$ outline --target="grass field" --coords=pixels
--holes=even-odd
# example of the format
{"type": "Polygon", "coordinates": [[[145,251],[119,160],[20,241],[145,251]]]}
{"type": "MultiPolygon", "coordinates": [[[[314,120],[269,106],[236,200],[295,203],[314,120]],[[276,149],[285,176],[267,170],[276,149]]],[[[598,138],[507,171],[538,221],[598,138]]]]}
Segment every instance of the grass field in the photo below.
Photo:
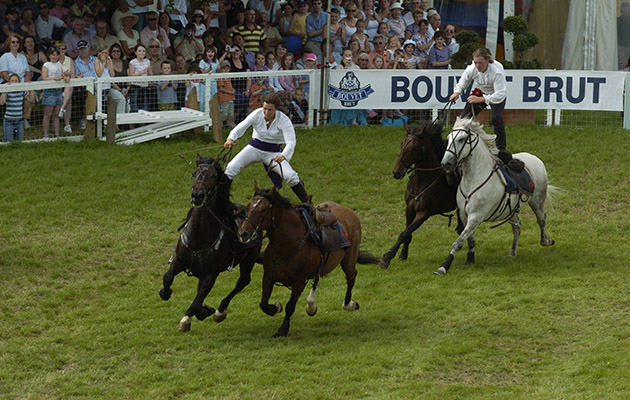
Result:
{"type": "MultiPolygon", "coordinates": [[[[581,130],[512,127],[507,129],[509,149],[534,153],[546,163],[551,183],[563,189],[548,209],[548,232],[557,245],[543,249],[533,214],[529,209],[522,214],[523,230],[516,259],[508,257],[512,232],[507,224],[493,230],[484,224],[477,232],[476,265],[464,266],[465,252],[459,252],[448,275],[439,278],[432,274],[448,254],[456,233],[444,217],[433,217],[414,234],[408,262],[394,260],[387,271],[371,265],[360,266],[353,297],[362,307],[353,313],[341,309],[346,284],[340,269],[323,279],[318,290],[318,315],[310,319],[304,311],[306,294],[301,297],[287,338],[272,339],[283,316],[268,317],[258,307],[262,268],[255,267],[252,284],[232,301],[227,319],[220,324],[193,319],[191,332],[179,333],[177,325],[194,296],[197,280],[181,274],[175,280],[172,299],[163,303],[157,292],[178,236],[177,230],[188,209],[195,153],[214,156],[219,148],[196,137],[188,136],[128,147],[106,145],[97,141],[0,146],[0,399],[149,399],[630,399],[630,313],[628,263],[630,220],[627,209],[630,190],[628,133],[615,129],[581,130]]],[[[404,227],[404,194],[406,182],[393,180],[391,172],[404,132],[399,128],[367,127],[318,129],[298,132],[298,147],[292,163],[317,201],[334,200],[355,210],[363,222],[363,248],[381,257],[404,227]]],[[[233,186],[233,200],[246,204],[253,192],[253,181],[270,186],[260,166],[251,166],[238,176],[233,186]]],[[[235,271],[222,274],[205,302],[214,308],[232,288],[239,274],[235,271]]],[[[271,301],[287,302],[290,291],[276,286],[271,301]]]]}

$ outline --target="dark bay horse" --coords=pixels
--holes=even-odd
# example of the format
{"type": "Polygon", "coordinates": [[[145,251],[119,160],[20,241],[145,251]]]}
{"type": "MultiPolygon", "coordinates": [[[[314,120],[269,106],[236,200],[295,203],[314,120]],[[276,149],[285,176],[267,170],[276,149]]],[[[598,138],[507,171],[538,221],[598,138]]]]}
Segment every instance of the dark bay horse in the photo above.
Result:
{"type": "MultiPolygon", "coordinates": [[[[261,247],[260,241],[250,243],[248,247],[239,243],[236,234],[236,227],[232,226],[223,216],[220,200],[217,196],[217,186],[225,177],[218,159],[206,158],[197,155],[197,167],[193,173],[193,180],[191,200],[193,206],[184,225],[168,270],[163,277],[163,287],[159,291],[160,298],[167,301],[172,293],[171,286],[176,275],[183,271],[198,278],[197,294],[178,326],[180,331],[190,331],[192,315],[202,320],[211,315],[216,322],[221,322],[226,316],[228,306],[232,298],[250,283],[252,270],[261,247]],[[233,291],[222,300],[217,310],[202,304],[212,288],[219,274],[240,264],[240,276],[233,291]]],[[[245,212],[245,207],[240,204],[241,211],[245,212]]]]}
{"type": "Polygon", "coordinates": [[[273,188],[269,190],[260,190],[255,182],[255,194],[248,206],[248,213],[238,232],[241,241],[246,242],[257,233],[259,237],[266,230],[269,243],[264,254],[263,264],[264,270],[260,308],[267,314],[272,316],[283,310],[280,303],[268,304],[275,282],[291,287],[291,296],[286,305],[286,311],[284,320],[274,337],[282,337],[288,334],[291,316],[294,312],[297,301],[305,287],[308,279],[313,279],[313,285],[307,300],[306,314],[313,316],[317,311],[315,300],[315,291],[321,278],[333,270],[340,264],[345,274],[347,285],[343,308],[349,311],[357,310],[360,306],[351,298],[357,272],[355,263],[374,264],[379,260],[360,250],[361,237],[361,222],[353,211],[334,202],[323,202],[318,207],[329,209],[345,231],[348,244],[335,250],[321,250],[310,232],[300,210],[283,197],[273,188]]]}
{"type": "Polygon", "coordinates": [[[423,121],[420,125],[405,126],[407,133],[401,145],[400,154],[394,166],[393,173],[395,179],[402,179],[408,172],[412,172],[405,194],[406,207],[405,211],[406,221],[406,228],[398,237],[397,241],[384,255],[378,265],[386,269],[402,244],[403,246],[398,259],[406,260],[408,256],[408,250],[412,237],[413,232],[417,229],[431,216],[450,212],[456,209],[456,196],[457,184],[447,182],[447,177],[441,165],[441,161],[446,148],[447,141],[442,138],[442,123],[436,122],[423,121]]]}

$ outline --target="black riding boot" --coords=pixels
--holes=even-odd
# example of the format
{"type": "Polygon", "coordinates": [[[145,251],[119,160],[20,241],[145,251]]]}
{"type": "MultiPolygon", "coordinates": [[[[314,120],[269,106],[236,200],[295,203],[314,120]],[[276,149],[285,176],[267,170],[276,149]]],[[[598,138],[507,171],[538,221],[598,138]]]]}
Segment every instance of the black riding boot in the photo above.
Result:
{"type": "Polygon", "coordinates": [[[291,188],[301,202],[306,204],[309,203],[309,197],[305,188],[304,184],[301,180],[299,183],[291,187],[291,188]]]}
{"type": "Polygon", "coordinates": [[[218,205],[221,213],[229,216],[233,216],[235,207],[233,203],[230,200],[230,188],[233,181],[225,176],[224,176],[218,186],[217,191],[218,205]]]}
{"type": "Polygon", "coordinates": [[[523,170],[524,166],[523,161],[513,158],[511,152],[504,149],[499,150],[498,156],[504,164],[514,171],[518,172],[523,170]]]}

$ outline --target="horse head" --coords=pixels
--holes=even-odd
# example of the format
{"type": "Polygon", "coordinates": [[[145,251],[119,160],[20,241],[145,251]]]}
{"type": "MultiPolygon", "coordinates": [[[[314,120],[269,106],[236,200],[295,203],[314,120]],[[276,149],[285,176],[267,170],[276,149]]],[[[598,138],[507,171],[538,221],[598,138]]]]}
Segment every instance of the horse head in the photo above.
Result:
{"type": "Polygon", "coordinates": [[[197,153],[196,163],[197,161],[197,167],[192,174],[193,179],[191,199],[191,203],[196,207],[201,207],[205,205],[207,200],[209,200],[216,196],[218,184],[223,177],[223,172],[219,163],[218,160],[201,156],[197,153]]]}
{"type": "Polygon", "coordinates": [[[254,183],[254,196],[247,206],[247,216],[241,225],[238,230],[238,238],[243,243],[249,242],[254,236],[262,231],[271,227],[272,222],[271,220],[272,200],[276,192],[275,186],[269,190],[260,189],[256,180],[254,183]]]}
{"type": "Polygon", "coordinates": [[[424,122],[419,125],[405,125],[405,129],[407,133],[401,144],[401,148],[399,156],[394,166],[393,173],[395,179],[401,179],[409,171],[413,169],[414,165],[418,165],[430,155],[436,147],[433,139],[438,136],[441,141],[442,123],[428,123],[424,122]]]}
{"type": "Polygon", "coordinates": [[[453,171],[458,164],[463,162],[466,158],[470,156],[481,142],[484,148],[492,154],[496,155],[498,151],[495,144],[495,135],[488,134],[483,130],[483,126],[476,118],[465,118],[463,119],[458,117],[448,138],[447,148],[442,159],[441,166],[448,172],[453,171]]]}

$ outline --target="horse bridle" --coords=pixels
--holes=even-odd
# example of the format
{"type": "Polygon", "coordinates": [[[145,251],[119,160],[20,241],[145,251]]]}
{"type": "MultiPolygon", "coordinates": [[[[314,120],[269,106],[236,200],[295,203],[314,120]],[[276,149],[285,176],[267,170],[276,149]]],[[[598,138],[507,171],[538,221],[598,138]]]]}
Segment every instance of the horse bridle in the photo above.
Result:
{"type": "MultiPolygon", "coordinates": [[[[204,196],[203,202],[199,207],[205,206],[207,200],[211,199],[217,195],[219,185],[217,181],[213,187],[205,191],[204,196]]],[[[195,176],[195,179],[199,178],[200,179],[211,169],[210,164],[202,164],[198,166],[199,174],[195,176]]]]}
{"type": "MultiPolygon", "coordinates": [[[[273,206],[269,200],[263,196],[259,195],[252,198],[252,203],[258,196],[258,200],[252,205],[251,210],[258,206],[258,205],[263,199],[270,202],[270,207],[266,210],[259,223],[255,224],[249,217],[249,212],[245,219],[244,218],[243,224],[248,223],[254,228],[254,234],[260,235],[260,228],[263,223],[266,219],[268,214],[272,211],[273,206]]],[[[271,226],[268,230],[268,234],[273,230],[274,224],[273,213],[272,216],[271,226]]]]}
{"type": "MultiPolygon", "coordinates": [[[[405,169],[405,174],[406,174],[412,171],[428,172],[432,171],[436,171],[442,169],[442,167],[438,166],[434,168],[421,168],[413,165],[417,163],[408,164],[402,159],[399,154],[398,159],[402,164],[405,169]]],[[[407,133],[406,137],[421,143],[421,152],[424,153],[425,151],[425,147],[422,139],[418,133],[407,133]]],[[[401,153],[404,152],[409,143],[408,143],[401,149],[401,153]]]]}
{"type": "Polygon", "coordinates": [[[460,164],[471,154],[478,144],[480,139],[478,135],[475,134],[468,129],[461,128],[454,130],[450,134],[452,138],[451,142],[445,151],[454,155],[456,159],[458,164],[460,164]],[[463,146],[460,149],[458,154],[457,149],[450,149],[455,147],[455,137],[460,134],[458,132],[463,132],[467,135],[467,139],[463,146]],[[461,154],[466,144],[470,144],[470,151],[468,155],[464,158],[460,159],[461,154]],[[457,132],[457,134],[453,136],[453,132],[457,132]]]}

